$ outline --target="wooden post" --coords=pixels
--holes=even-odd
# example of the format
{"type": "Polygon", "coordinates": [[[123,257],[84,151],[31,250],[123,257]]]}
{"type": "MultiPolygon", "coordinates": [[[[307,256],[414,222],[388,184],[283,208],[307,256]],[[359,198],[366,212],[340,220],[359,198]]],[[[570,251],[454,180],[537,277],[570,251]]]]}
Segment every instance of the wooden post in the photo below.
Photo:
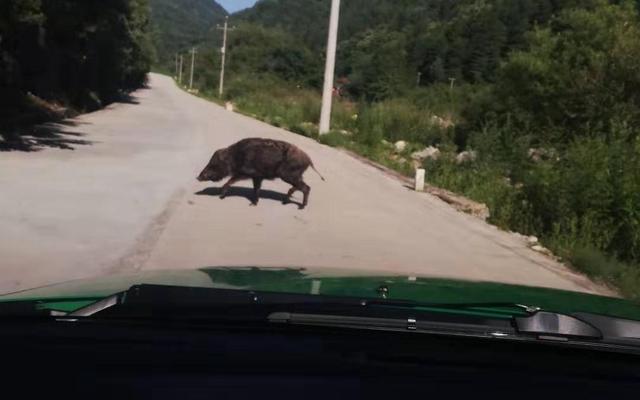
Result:
{"type": "Polygon", "coordinates": [[[415,176],[415,191],[421,192],[424,191],[425,183],[425,170],[423,169],[416,169],[415,176]]]}

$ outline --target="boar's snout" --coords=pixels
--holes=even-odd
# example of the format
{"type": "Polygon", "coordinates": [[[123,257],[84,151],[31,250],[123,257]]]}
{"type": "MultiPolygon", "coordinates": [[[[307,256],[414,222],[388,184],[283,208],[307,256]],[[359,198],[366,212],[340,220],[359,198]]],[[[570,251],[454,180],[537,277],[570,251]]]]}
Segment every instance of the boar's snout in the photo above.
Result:
{"type": "Polygon", "coordinates": [[[213,156],[209,163],[202,171],[197,178],[197,180],[202,182],[207,181],[212,181],[216,182],[221,180],[230,174],[230,169],[228,163],[223,156],[225,154],[224,151],[217,151],[213,156]]]}
{"type": "Polygon", "coordinates": [[[197,180],[201,182],[210,181],[216,182],[221,180],[227,176],[227,173],[220,168],[210,167],[212,166],[208,166],[198,175],[197,180]]]}
{"type": "Polygon", "coordinates": [[[209,180],[207,172],[207,170],[206,168],[198,175],[197,180],[201,182],[207,181],[209,180]]]}

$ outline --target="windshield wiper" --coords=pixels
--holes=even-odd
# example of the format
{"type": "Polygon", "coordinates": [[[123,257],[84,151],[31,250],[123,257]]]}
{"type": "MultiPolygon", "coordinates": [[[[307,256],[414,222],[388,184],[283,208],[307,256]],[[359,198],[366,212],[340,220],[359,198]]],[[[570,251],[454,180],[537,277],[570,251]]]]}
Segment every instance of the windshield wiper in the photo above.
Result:
{"type": "Polygon", "coordinates": [[[219,289],[149,285],[137,285],[124,292],[116,294],[62,317],[63,320],[76,320],[84,318],[167,321],[177,321],[203,323],[243,322],[371,329],[397,330],[438,333],[452,335],[467,335],[487,337],[601,343],[615,343],[640,347],[640,322],[583,313],[569,315],[540,310],[536,307],[526,306],[514,303],[424,303],[409,301],[266,292],[246,290],[219,289]]]}
{"type": "Polygon", "coordinates": [[[496,324],[497,320],[487,320],[483,323],[464,323],[431,319],[428,315],[412,314],[408,317],[375,318],[352,315],[344,315],[313,313],[298,313],[282,311],[273,313],[268,316],[269,323],[282,325],[342,328],[374,330],[404,331],[452,336],[461,336],[491,339],[500,339],[522,341],[563,343],[568,345],[628,353],[640,354],[640,322],[586,313],[578,313],[574,315],[568,315],[543,311],[538,311],[526,317],[513,317],[510,324],[496,324]]]}
{"type": "Polygon", "coordinates": [[[461,333],[467,334],[471,333],[502,337],[521,334],[535,335],[539,338],[568,338],[601,339],[602,335],[600,331],[592,326],[571,316],[547,312],[538,312],[530,316],[522,318],[514,318],[514,323],[512,327],[464,323],[454,323],[446,321],[434,321],[430,319],[422,319],[418,316],[405,318],[376,318],[347,315],[338,315],[280,312],[275,312],[268,316],[269,322],[302,325],[369,328],[376,329],[388,328],[398,330],[461,333]]]}
{"type": "Polygon", "coordinates": [[[491,308],[516,310],[524,313],[531,314],[541,310],[541,308],[536,306],[519,304],[520,303],[500,302],[481,302],[447,303],[434,303],[384,299],[368,299],[364,301],[368,306],[385,306],[409,308],[428,308],[451,309],[486,309],[491,308]]]}
{"type": "Polygon", "coordinates": [[[504,337],[516,335],[516,331],[507,324],[492,324],[488,323],[480,324],[433,320],[428,318],[420,318],[420,316],[401,318],[397,317],[385,318],[366,317],[349,315],[311,314],[284,312],[274,312],[267,317],[271,323],[281,324],[349,328],[354,328],[380,330],[409,331],[416,331],[426,333],[436,333],[452,335],[497,337],[504,337]]]}

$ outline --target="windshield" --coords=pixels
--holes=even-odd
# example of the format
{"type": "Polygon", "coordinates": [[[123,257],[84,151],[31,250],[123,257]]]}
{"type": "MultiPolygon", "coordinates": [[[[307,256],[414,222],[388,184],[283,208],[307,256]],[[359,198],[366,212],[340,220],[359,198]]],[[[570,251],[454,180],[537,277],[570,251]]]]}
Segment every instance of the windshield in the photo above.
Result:
{"type": "Polygon", "coordinates": [[[595,312],[635,317],[640,288],[640,11],[637,1],[465,0],[278,0],[274,1],[204,0],[9,0],[0,5],[0,296],[55,284],[45,290],[25,292],[21,299],[66,298],[87,302],[143,284],[209,287],[415,301],[421,303],[506,303],[571,312],[595,312]]]}

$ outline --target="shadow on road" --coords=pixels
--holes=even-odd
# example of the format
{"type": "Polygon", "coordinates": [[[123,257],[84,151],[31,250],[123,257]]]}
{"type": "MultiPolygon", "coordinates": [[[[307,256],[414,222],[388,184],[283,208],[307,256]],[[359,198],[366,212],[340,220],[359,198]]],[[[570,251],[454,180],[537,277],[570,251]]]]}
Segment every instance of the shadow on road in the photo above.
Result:
{"type": "MultiPolygon", "coordinates": [[[[227,194],[227,198],[232,197],[243,197],[250,201],[253,199],[253,188],[237,187],[231,187],[227,194]]],[[[279,202],[283,202],[286,198],[285,194],[269,190],[262,189],[260,192],[260,200],[270,200],[279,202]]],[[[210,187],[194,194],[205,196],[219,196],[222,192],[222,188],[218,187],[210,187]]],[[[294,204],[300,207],[301,203],[294,200],[289,200],[288,204],[294,204]]]]}
{"type": "MultiPolygon", "coordinates": [[[[138,97],[131,94],[124,94],[114,103],[119,103],[136,105],[140,104],[138,97]]],[[[143,90],[147,90],[146,88],[144,89],[140,89],[139,92],[143,90]]]]}
{"type": "Polygon", "coordinates": [[[5,140],[0,142],[0,151],[10,151],[15,150],[28,152],[41,150],[46,147],[63,149],[68,150],[74,150],[77,146],[93,144],[92,141],[80,139],[87,134],[81,132],[69,131],[68,128],[77,126],[80,124],[71,120],[62,120],[64,121],[46,123],[26,128],[22,128],[12,134],[5,134],[5,140]]]}
{"type": "MultiPolygon", "coordinates": [[[[80,139],[86,133],[69,131],[67,128],[85,124],[69,118],[78,114],[71,109],[63,108],[56,110],[52,109],[52,105],[41,100],[29,100],[25,95],[14,95],[8,98],[0,96],[0,151],[22,151],[29,152],[41,150],[48,147],[69,150],[74,150],[77,146],[94,144],[91,141],[80,139]]],[[[123,94],[104,106],[119,103],[134,105],[141,104],[137,94],[123,94]]],[[[88,107],[88,111],[100,109],[88,107]]]]}

